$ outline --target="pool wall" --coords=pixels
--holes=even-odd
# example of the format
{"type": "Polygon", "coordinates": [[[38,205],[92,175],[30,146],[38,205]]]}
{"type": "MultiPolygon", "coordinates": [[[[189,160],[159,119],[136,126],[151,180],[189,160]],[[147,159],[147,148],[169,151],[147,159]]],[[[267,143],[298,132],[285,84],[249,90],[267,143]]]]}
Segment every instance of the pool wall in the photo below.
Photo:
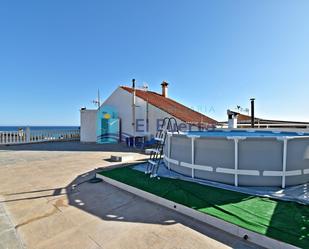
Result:
{"type": "Polygon", "coordinates": [[[285,137],[286,136],[270,137],[245,137],[241,136],[213,137],[208,137],[184,134],[169,133],[167,141],[164,148],[164,161],[168,168],[182,174],[196,178],[204,179],[233,185],[238,186],[280,186],[282,187],[301,184],[309,182],[309,137],[305,136],[285,137]]]}

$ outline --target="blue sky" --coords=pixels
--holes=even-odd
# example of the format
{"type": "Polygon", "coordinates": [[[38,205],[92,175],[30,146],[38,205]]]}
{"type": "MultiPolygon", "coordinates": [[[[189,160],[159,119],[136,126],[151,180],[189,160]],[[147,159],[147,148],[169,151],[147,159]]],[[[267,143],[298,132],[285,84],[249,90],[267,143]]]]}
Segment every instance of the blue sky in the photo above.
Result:
{"type": "Polygon", "coordinates": [[[160,91],[160,84],[163,79],[170,82],[169,96],[191,107],[202,110],[208,115],[219,120],[226,120],[226,109],[239,105],[249,108],[249,98],[256,97],[256,116],[277,119],[309,121],[309,14],[309,1],[261,0],[257,1],[205,0],[188,1],[174,0],[138,1],[134,0],[92,1],[63,0],[29,1],[1,0],[0,5],[0,105],[0,125],[79,125],[79,108],[85,106],[92,108],[91,100],[95,98],[97,89],[101,91],[102,98],[107,97],[118,85],[130,85],[131,79],[136,78],[138,86],[147,81],[151,90],[160,91]]]}

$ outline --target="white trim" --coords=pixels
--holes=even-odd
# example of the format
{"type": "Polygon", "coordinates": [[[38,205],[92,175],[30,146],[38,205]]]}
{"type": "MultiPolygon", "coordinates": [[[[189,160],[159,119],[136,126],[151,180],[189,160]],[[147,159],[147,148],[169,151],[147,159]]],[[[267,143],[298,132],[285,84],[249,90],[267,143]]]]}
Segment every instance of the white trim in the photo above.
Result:
{"type": "Polygon", "coordinates": [[[282,180],[282,188],[285,188],[286,182],[286,174],[287,158],[287,143],[288,139],[287,138],[283,140],[283,164],[282,168],[283,166],[282,173],[283,171],[282,180]]]}
{"type": "Polygon", "coordinates": [[[213,167],[212,166],[200,165],[192,164],[184,162],[180,162],[180,166],[194,169],[206,171],[213,171],[213,167]]]}
{"type": "Polygon", "coordinates": [[[216,167],[216,172],[219,173],[234,174],[235,174],[235,169],[224,168],[218,167],[217,169],[216,167]]]}
{"type": "MultiPolygon", "coordinates": [[[[168,134],[168,158],[172,157],[171,156],[171,136],[173,135],[168,134]]],[[[168,160],[167,163],[168,169],[170,169],[170,163],[168,160]]]]}
{"type": "MultiPolygon", "coordinates": [[[[194,142],[196,137],[193,137],[192,135],[191,140],[191,162],[193,166],[195,162],[195,144],[194,142]]],[[[194,172],[195,174],[194,169],[192,166],[191,171],[191,175],[193,179],[194,177],[194,172]]]]}
{"type": "Polygon", "coordinates": [[[309,174],[309,169],[304,169],[303,172],[303,174],[309,174]]]}
{"type": "Polygon", "coordinates": [[[152,152],[159,154],[161,152],[157,149],[153,148],[150,148],[145,150],[146,154],[150,154],[152,152]]]}
{"type": "Polygon", "coordinates": [[[188,135],[190,134],[186,135],[188,138],[200,138],[202,136],[196,135],[188,135]]]}
{"type": "Polygon", "coordinates": [[[148,164],[149,163],[153,165],[157,165],[157,162],[156,162],[152,160],[148,160],[148,164]]]}
{"type": "Polygon", "coordinates": [[[295,138],[292,136],[279,136],[275,138],[279,141],[283,141],[293,139],[295,138]]]}
{"type": "Polygon", "coordinates": [[[99,174],[95,174],[97,178],[103,179],[103,181],[116,187],[124,190],[145,199],[180,213],[210,225],[226,232],[235,236],[242,238],[246,235],[248,235],[248,241],[254,243],[263,247],[277,249],[297,249],[298,247],[294,246],[278,240],[248,230],[220,219],[185,206],[168,200],[147,192],[133,187],[106,177],[99,174]]]}
{"type": "MultiPolygon", "coordinates": [[[[180,162],[174,159],[169,158],[165,156],[164,155],[164,159],[165,159],[167,163],[172,163],[183,167],[190,168],[195,170],[199,170],[213,172],[228,174],[246,175],[251,176],[275,176],[282,177],[284,172],[280,171],[265,171],[264,170],[262,174],[260,174],[259,170],[253,170],[237,169],[237,170],[229,168],[226,168],[218,167],[215,171],[213,166],[203,165],[194,164],[185,162],[180,162]]],[[[287,171],[285,172],[285,176],[297,176],[302,175],[302,171],[302,170],[290,170],[292,171],[287,171]]],[[[303,174],[309,174],[309,169],[304,169],[303,174]]]]}
{"type": "Polygon", "coordinates": [[[233,137],[227,137],[228,140],[234,140],[234,185],[237,186],[238,186],[238,167],[239,161],[238,159],[239,151],[238,147],[239,141],[244,140],[248,137],[235,136],[233,137]]]}
{"type": "Polygon", "coordinates": [[[289,171],[286,171],[285,174],[287,176],[295,176],[302,175],[302,171],[300,170],[293,170],[289,171]]]}
{"type": "MultiPolygon", "coordinates": [[[[284,172],[280,171],[263,171],[263,176],[275,176],[282,177],[284,173],[284,172]]],[[[302,174],[302,171],[300,170],[293,170],[289,171],[285,171],[285,177],[286,176],[297,176],[302,174]]]]}
{"type": "Polygon", "coordinates": [[[245,136],[227,136],[226,138],[229,140],[244,140],[248,138],[245,136]]]}
{"type": "Polygon", "coordinates": [[[260,175],[260,172],[257,170],[245,170],[239,169],[235,170],[235,169],[224,168],[218,167],[216,170],[217,173],[235,174],[239,175],[243,175],[258,176],[260,175]]]}
{"type": "Polygon", "coordinates": [[[172,159],[165,156],[164,158],[168,163],[172,163],[178,165],[179,165],[179,161],[177,160],[172,159]]]}
{"type": "Polygon", "coordinates": [[[157,141],[161,142],[161,144],[164,140],[165,139],[158,137],[153,138],[157,141]]]}
{"type": "Polygon", "coordinates": [[[237,186],[238,186],[238,176],[237,172],[238,168],[238,141],[240,141],[236,138],[237,139],[234,139],[235,148],[234,149],[234,158],[235,156],[234,161],[235,161],[234,164],[235,173],[234,176],[234,185],[237,186]]]}

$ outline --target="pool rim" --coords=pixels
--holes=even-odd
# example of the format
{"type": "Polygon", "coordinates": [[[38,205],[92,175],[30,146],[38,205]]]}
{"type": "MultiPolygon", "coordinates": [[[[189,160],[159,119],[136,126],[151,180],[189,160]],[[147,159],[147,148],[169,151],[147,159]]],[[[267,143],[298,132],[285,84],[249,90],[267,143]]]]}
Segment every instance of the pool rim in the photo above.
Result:
{"type": "MultiPolygon", "coordinates": [[[[196,135],[185,132],[167,132],[167,148],[165,148],[164,157],[164,162],[168,169],[172,169],[176,172],[181,173],[176,170],[171,168],[171,164],[177,167],[182,167],[191,169],[191,177],[195,178],[195,170],[206,171],[216,173],[227,174],[234,175],[234,184],[223,182],[218,180],[217,182],[220,182],[236,186],[238,186],[239,180],[238,178],[244,176],[273,177],[281,177],[281,188],[286,188],[286,178],[290,176],[308,178],[302,175],[309,175],[309,166],[304,168],[298,169],[287,170],[287,164],[288,140],[309,139],[309,136],[305,135],[289,136],[252,136],[247,137],[245,136],[204,136],[196,135]],[[277,140],[278,142],[282,142],[282,168],[279,170],[268,170],[254,169],[239,169],[239,151],[238,146],[240,141],[246,140],[247,139],[270,140],[277,140]],[[219,140],[234,141],[234,167],[229,168],[212,166],[207,164],[195,164],[195,150],[194,145],[196,139],[206,139],[219,140]],[[191,163],[179,160],[171,157],[171,138],[173,135],[186,137],[191,140],[191,163]]],[[[290,186],[298,184],[287,184],[290,186]]],[[[261,186],[259,185],[248,185],[251,186],[261,186]]],[[[211,180],[206,178],[205,178],[200,179],[211,180]]],[[[273,186],[267,184],[264,186],[273,186]]],[[[298,183],[302,185],[302,182],[298,183]]],[[[247,186],[242,184],[240,185],[247,186]]]]}

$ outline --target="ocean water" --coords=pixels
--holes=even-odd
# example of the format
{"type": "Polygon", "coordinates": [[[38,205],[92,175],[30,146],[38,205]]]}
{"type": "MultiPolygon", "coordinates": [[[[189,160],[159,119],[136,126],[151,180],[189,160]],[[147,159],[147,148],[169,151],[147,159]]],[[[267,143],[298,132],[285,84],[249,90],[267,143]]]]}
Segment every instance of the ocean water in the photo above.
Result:
{"type": "MultiPolygon", "coordinates": [[[[29,126],[30,130],[34,131],[37,130],[77,130],[81,128],[78,126],[29,126]]],[[[21,127],[24,131],[25,130],[27,126],[0,126],[0,131],[18,131],[21,127]]]]}

